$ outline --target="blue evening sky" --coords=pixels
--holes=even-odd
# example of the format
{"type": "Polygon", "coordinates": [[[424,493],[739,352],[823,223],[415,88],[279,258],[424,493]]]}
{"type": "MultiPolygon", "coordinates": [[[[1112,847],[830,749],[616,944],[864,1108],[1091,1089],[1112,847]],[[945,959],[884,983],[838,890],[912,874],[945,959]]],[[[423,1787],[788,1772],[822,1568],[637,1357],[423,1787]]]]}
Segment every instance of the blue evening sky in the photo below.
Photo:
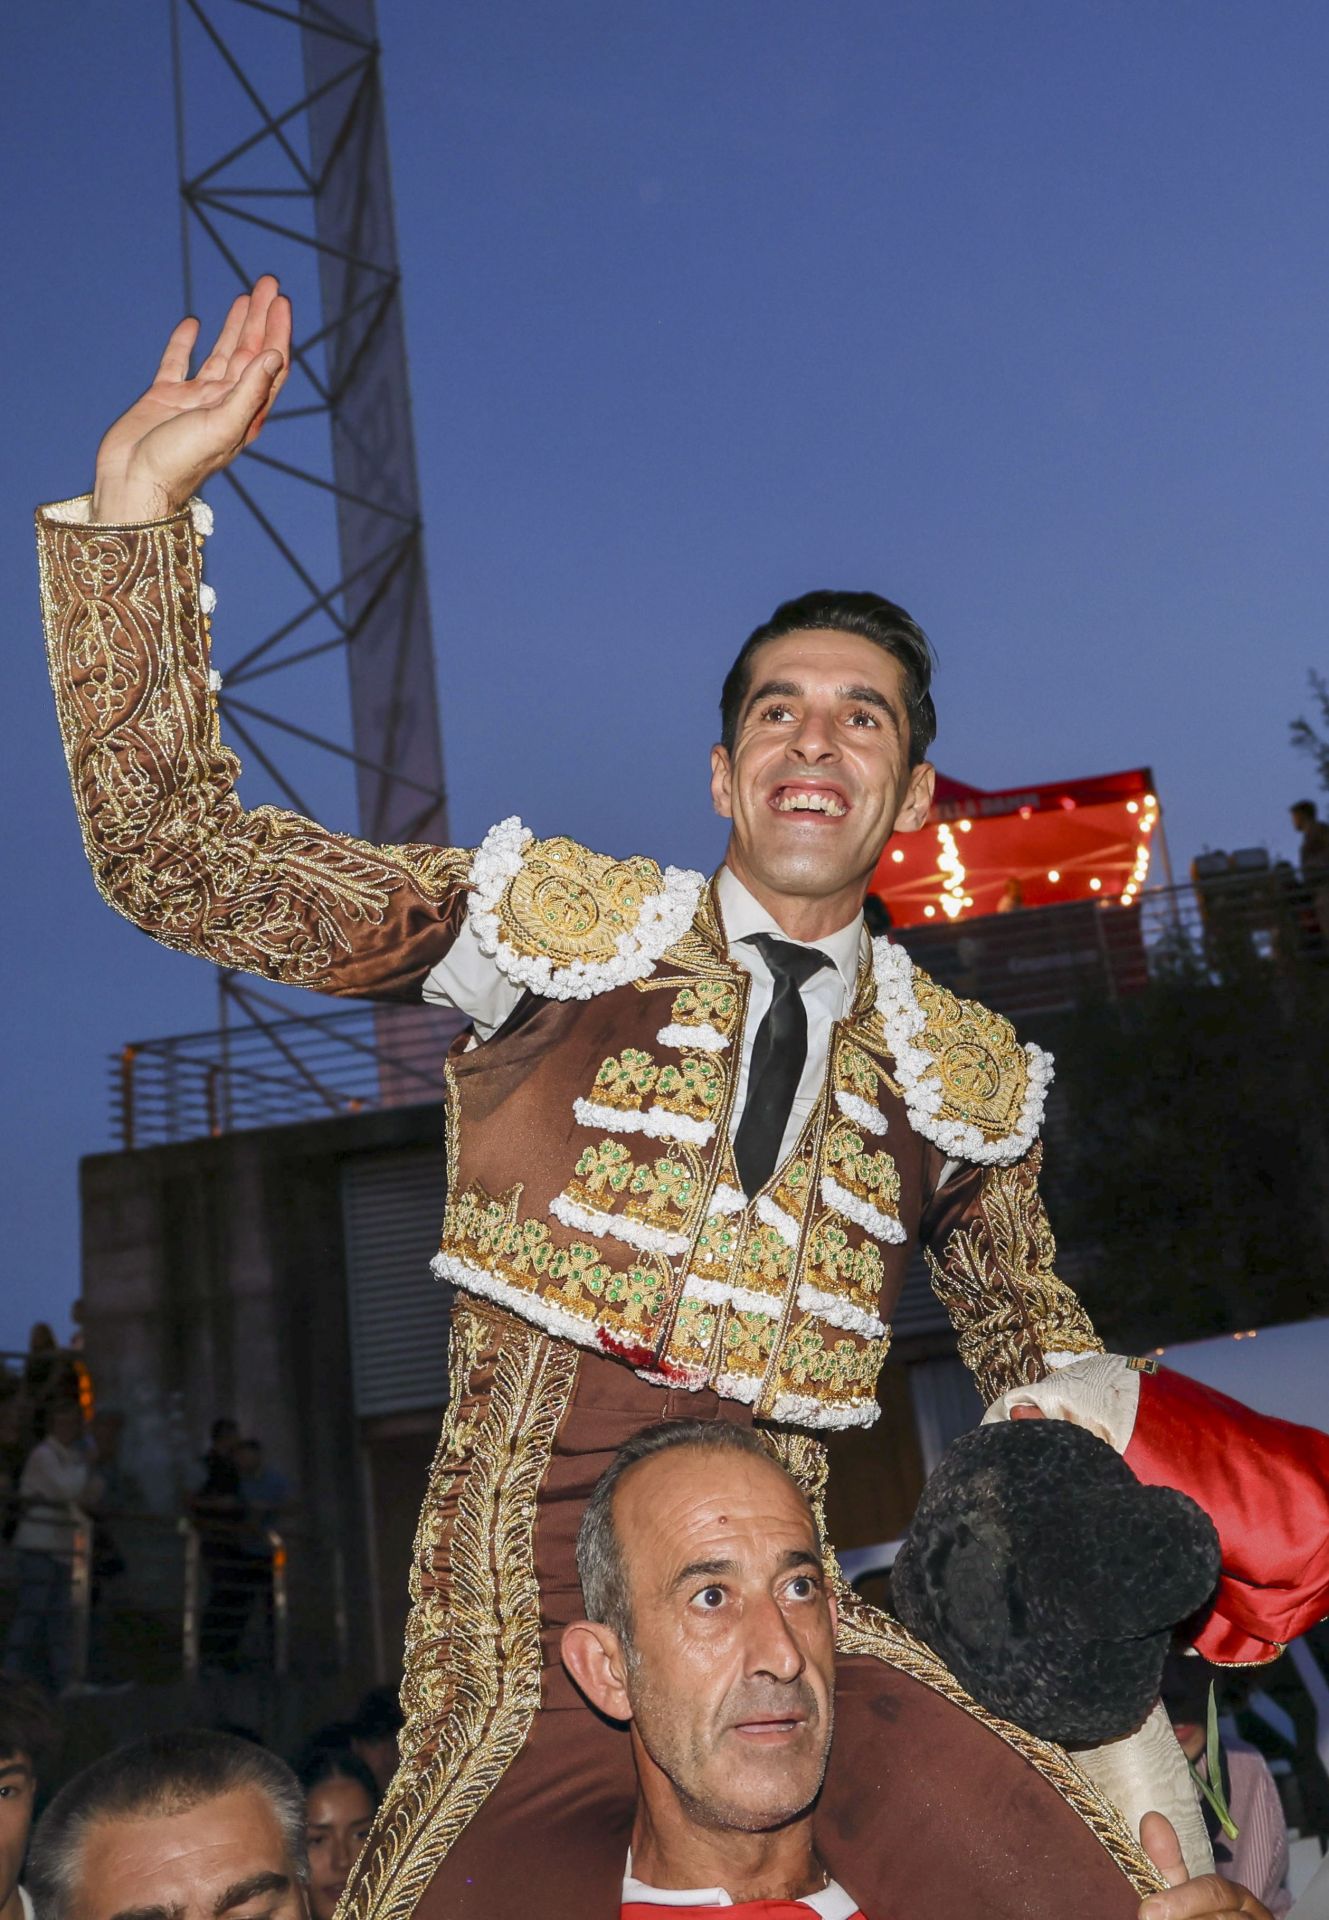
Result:
{"type": "MultiPolygon", "coordinates": [[[[722,847],[703,781],[718,683],[739,638],[781,598],[813,584],[873,585],[907,604],[941,652],[939,764],[991,787],[1152,763],[1177,868],[1204,845],[1295,851],[1285,804],[1313,784],[1286,731],[1325,652],[1329,144],[1323,131],[1329,16],[1318,0],[668,0],[493,1],[381,0],[381,27],[454,839],[470,843],[504,812],[605,846],[709,866],[722,847]]],[[[215,1023],[209,968],[157,948],[100,904],[83,861],[44,679],[28,516],[33,502],[85,488],[98,432],[144,383],[181,304],[168,36],[163,0],[57,1],[7,17],[0,103],[5,188],[0,568],[10,635],[6,741],[3,1347],[20,1343],[38,1313],[64,1328],[78,1279],[77,1157],[110,1146],[106,1059],[124,1040],[215,1023]]],[[[237,651],[281,594],[237,509],[217,491],[218,652],[237,651]]],[[[311,724],[338,725],[340,688],[311,678],[300,708],[311,724]]],[[[346,784],[310,774],[329,824],[355,825],[346,784]]]]}

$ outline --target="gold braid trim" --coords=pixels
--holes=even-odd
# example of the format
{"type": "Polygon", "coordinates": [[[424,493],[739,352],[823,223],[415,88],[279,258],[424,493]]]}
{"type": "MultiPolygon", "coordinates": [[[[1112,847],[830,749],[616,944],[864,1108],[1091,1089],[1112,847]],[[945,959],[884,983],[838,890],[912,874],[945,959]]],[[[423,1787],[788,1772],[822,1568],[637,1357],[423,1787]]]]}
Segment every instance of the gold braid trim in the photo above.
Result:
{"type": "Polygon", "coordinates": [[[577,1350],[505,1317],[485,1406],[467,1393],[482,1341],[488,1349],[495,1336],[483,1312],[458,1301],[454,1312],[451,1349],[451,1398],[417,1533],[411,1585],[414,1604],[407,1632],[402,1760],[338,1910],[338,1920],[408,1920],[439,1865],[524,1745],[541,1699],[540,1607],[534,1556],[536,1500],[577,1375],[577,1350]],[[441,1505],[459,1475],[464,1476],[448,1550],[449,1595],[442,1603],[425,1591],[424,1578],[441,1543],[441,1505]]]}
{"type": "MultiPolygon", "coordinates": [[[[200,605],[200,547],[187,511],[148,526],[118,528],[67,523],[57,507],[37,516],[41,595],[50,676],[85,849],[99,891],[110,905],[164,944],[285,983],[336,990],[348,961],[382,946],[385,975],[395,968],[390,915],[408,910],[410,897],[437,908],[463,885],[471,858],[465,851],[422,846],[381,847],[327,830],[293,812],[265,806],[245,811],[234,790],[240,764],[220,739],[216,700],[209,690],[209,622],[200,605]]],[[[365,990],[369,980],[356,978],[349,990],[365,990]]]]}
{"type": "Polygon", "coordinates": [[[974,1216],[947,1237],[941,1260],[928,1248],[926,1255],[934,1290],[946,1309],[958,1336],[958,1350],[987,1404],[1014,1386],[1031,1383],[1046,1376],[1045,1354],[1052,1352],[1099,1353],[1104,1349],[1077,1295],[1055,1272],[1056,1244],[1037,1188],[1043,1150],[1037,1142],[1017,1164],[986,1171],[974,1216]]]}
{"type": "Polygon", "coordinates": [[[1019,1754],[1079,1815],[1142,1898],[1166,1885],[1138,1844],[1119,1811],[1078,1768],[1067,1751],[989,1713],[969,1695],[936,1655],[896,1620],[863,1600],[844,1579],[825,1532],[825,1494],[828,1466],[824,1444],[806,1434],[769,1430],[763,1436],[770,1451],[802,1489],[813,1511],[838,1606],[837,1653],[871,1656],[927,1687],[967,1713],[1019,1754]]]}
{"type": "Polygon", "coordinates": [[[1039,1773],[1083,1820],[1141,1897],[1163,1889],[1166,1883],[1139,1846],[1119,1811],[1092,1784],[1065,1750],[991,1714],[970,1697],[940,1661],[924,1644],[914,1639],[898,1622],[861,1599],[841,1580],[837,1581],[840,1612],[836,1640],[837,1652],[875,1657],[939,1694],[995,1734],[1039,1773]]]}

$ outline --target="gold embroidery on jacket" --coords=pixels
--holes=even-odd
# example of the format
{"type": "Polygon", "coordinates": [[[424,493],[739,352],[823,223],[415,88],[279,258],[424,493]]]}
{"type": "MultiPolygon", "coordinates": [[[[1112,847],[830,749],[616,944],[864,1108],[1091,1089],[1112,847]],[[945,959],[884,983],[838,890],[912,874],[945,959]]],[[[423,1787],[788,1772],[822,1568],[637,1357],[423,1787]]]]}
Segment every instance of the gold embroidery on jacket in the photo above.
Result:
{"type": "Polygon", "coordinates": [[[783,1294],[792,1277],[793,1250],[777,1230],[759,1219],[752,1218],[748,1226],[741,1248],[736,1283],[755,1292],[783,1294]]]}
{"type": "Polygon", "coordinates": [[[685,1054],[680,1062],[660,1065],[647,1050],[631,1046],[605,1060],[597,1071],[592,1096],[594,1102],[622,1111],[639,1111],[649,1097],[664,1110],[697,1119],[710,1119],[722,1103],[726,1087],[726,1070],[715,1055],[685,1054]]]}
{"type": "Polygon", "coordinates": [[[474,1181],[449,1204],[442,1245],[445,1253],[465,1259],[504,1283],[554,1305],[586,1322],[589,1332],[598,1327],[652,1332],[664,1311],[672,1279],[667,1261],[645,1252],[627,1269],[611,1267],[601,1245],[581,1240],[566,1246],[558,1244],[544,1221],[519,1216],[521,1184],[496,1198],[474,1181]]]}
{"type": "Polygon", "coordinates": [[[687,1296],[680,1305],[666,1358],[669,1362],[688,1368],[711,1371],[713,1366],[715,1341],[722,1310],[701,1299],[687,1296]]]}
{"type": "Polygon", "coordinates": [[[815,1222],[809,1239],[803,1277],[810,1286],[827,1295],[841,1295],[852,1304],[869,1313],[877,1313],[884,1283],[884,1260],[876,1243],[866,1238],[855,1245],[837,1216],[825,1212],[815,1222]]]}
{"type": "Polygon", "coordinates": [[[868,1202],[877,1212],[897,1221],[901,1185],[894,1159],[890,1153],[868,1147],[859,1131],[849,1121],[841,1120],[832,1125],[827,1136],[823,1156],[824,1171],[855,1196],[868,1202]]]}
{"type": "Polygon", "coordinates": [[[1055,1241],[1037,1189],[1042,1147],[1036,1144],[1017,1164],[987,1170],[984,1176],[976,1219],[948,1236],[942,1261],[926,1251],[932,1282],[957,1331],[959,1352],[987,1403],[1012,1387],[1044,1377],[1047,1351],[1100,1352],[1103,1346],[1075,1293],[1055,1274],[1055,1241]]]}
{"type": "Polygon", "coordinates": [[[524,955],[547,956],[558,965],[604,962],[615,957],[619,935],[637,926],[644,900],[662,890],[663,876],[658,864],[644,856],[620,862],[592,852],[569,839],[560,837],[534,842],[525,850],[521,867],[505,887],[497,909],[507,943],[524,955]]]}
{"type": "Polygon", "coordinates": [[[438,1866],[493,1790],[529,1735],[541,1698],[540,1606],[534,1559],[536,1503],[560,1423],[570,1400],[578,1363],[576,1350],[504,1315],[501,1334],[485,1312],[459,1299],[452,1323],[450,1402],[420,1519],[411,1571],[412,1610],[408,1621],[403,1689],[402,1759],[339,1911],[345,1920],[408,1920],[438,1866]],[[493,1373],[486,1398],[470,1389],[476,1364],[493,1373]],[[444,1538],[443,1505],[460,1481],[454,1522],[444,1538]],[[446,1596],[434,1592],[437,1572],[446,1572],[446,1596]]]}
{"type": "Polygon", "coordinates": [[[801,1222],[809,1198],[811,1179],[811,1163],[804,1154],[791,1159],[776,1175],[772,1195],[773,1201],[787,1220],[797,1225],[801,1222]]]}
{"type": "Polygon", "coordinates": [[[869,1340],[846,1334],[808,1314],[799,1319],[780,1347],[776,1363],[776,1394],[792,1394],[826,1403],[870,1401],[874,1397],[877,1377],[886,1357],[890,1335],[869,1340]]]}
{"type": "Polygon", "coordinates": [[[878,1097],[881,1076],[877,1067],[863,1049],[844,1041],[835,1051],[833,1066],[837,1090],[852,1094],[869,1103],[875,1103],[878,1097]]]}
{"type": "Polygon", "coordinates": [[[166,945],[291,984],[316,986],[353,953],[356,927],[382,925],[393,895],[410,888],[436,904],[463,882],[471,857],[460,850],[419,847],[384,848],[328,831],[293,813],[262,807],[245,812],[233,788],[240,767],[219,738],[215,701],[209,697],[206,623],[198,606],[198,545],[187,513],[153,528],[112,532],[42,519],[39,523],[42,598],[49,668],[84,844],[97,886],[107,902],[166,945]]]}
{"type": "Polygon", "coordinates": [[[685,1026],[711,1026],[727,1036],[732,1033],[739,1005],[739,997],[732,983],[721,979],[700,979],[681,988],[676,995],[671,1010],[671,1024],[685,1026]]]}
{"type": "Polygon", "coordinates": [[[778,1320],[762,1312],[731,1308],[727,1312],[724,1334],[723,1372],[762,1379],[770,1362],[774,1339],[778,1331],[778,1320]]]}
{"type": "Polygon", "coordinates": [[[741,1236],[740,1220],[734,1216],[711,1213],[703,1222],[697,1234],[692,1253],[691,1270],[704,1278],[724,1282],[728,1281],[741,1236]]]}
{"type": "Polygon", "coordinates": [[[840,1577],[836,1581],[839,1616],[836,1637],[837,1653],[870,1656],[903,1673],[959,1707],[1020,1755],[1083,1820],[1141,1898],[1161,1889],[1164,1881],[1143,1853],[1119,1811],[1093,1785],[1064,1750],[988,1713],[964,1690],[938,1658],[895,1619],[861,1599],[840,1577]]]}
{"type": "Polygon", "coordinates": [[[699,1155],[684,1144],[672,1144],[667,1152],[640,1161],[622,1140],[604,1138],[581,1152],[565,1193],[577,1205],[602,1213],[613,1212],[615,1202],[623,1199],[622,1214],[647,1226],[670,1232],[686,1231],[691,1224],[704,1189],[704,1174],[699,1155]]]}
{"type": "Polygon", "coordinates": [[[936,983],[921,969],[914,969],[914,992],[927,1021],[917,1043],[932,1054],[944,1097],[937,1117],[975,1125],[990,1141],[1005,1138],[1018,1128],[1029,1087],[1029,1060],[1010,1022],[975,1001],[962,1000],[936,983]]]}

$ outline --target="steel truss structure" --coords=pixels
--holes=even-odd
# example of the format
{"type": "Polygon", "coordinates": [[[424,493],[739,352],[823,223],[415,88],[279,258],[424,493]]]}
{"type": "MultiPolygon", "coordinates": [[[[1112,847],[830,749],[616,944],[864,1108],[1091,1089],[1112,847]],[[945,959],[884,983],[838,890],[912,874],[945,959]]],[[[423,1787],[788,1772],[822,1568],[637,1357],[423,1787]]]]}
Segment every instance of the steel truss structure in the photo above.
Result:
{"type": "MultiPolygon", "coordinates": [[[[260,768],[283,802],[315,818],[337,812],[338,796],[327,783],[353,775],[355,823],[370,840],[447,842],[447,820],[431,629],[374,0],[171,0],[171,33],[186,307],[210,319],[262,272],[275,272],[293,297],[297,328],[289,379],[261,437],[221,479],[250,523],[259,608],[264,632],[228,658],[226,607],[219,620],[223,723],[252,771],[260,768]]],[[[382,1101],[421,1099],[421,1064],[433,1079],[442,1034],[421,1011],[414,1036],[398,1016],[379,1063],[382,1101]],[[406,1069],[402,1053],[430,1058],[406,1069]]],[[[222,1026],[268,1027],[239,978],[222,976],[222,1026]]],[[[233,523],[222,558],[234,565],[233,523]]]]}

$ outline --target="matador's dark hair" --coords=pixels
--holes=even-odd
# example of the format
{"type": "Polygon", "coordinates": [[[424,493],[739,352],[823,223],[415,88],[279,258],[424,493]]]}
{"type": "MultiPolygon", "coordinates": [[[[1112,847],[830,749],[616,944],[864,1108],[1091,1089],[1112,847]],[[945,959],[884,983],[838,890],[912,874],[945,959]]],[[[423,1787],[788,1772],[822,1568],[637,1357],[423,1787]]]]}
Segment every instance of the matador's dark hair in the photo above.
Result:
{"type": "Polygon", "coordinates": [[[728,752],[733,750],[742,709],[750,687],[752,655],[766,642],[791,633],[826,629],[858,635],[883,649],[901,664],[909,729],[909,765],[917,765],[925,758],[938,729],[930,687],[936,654],[925,632],[902,607],[871,591],[815,590],[782,603],[768,620],[751,632],[725,678],[720,699],[721,743],[728,752]]]}

